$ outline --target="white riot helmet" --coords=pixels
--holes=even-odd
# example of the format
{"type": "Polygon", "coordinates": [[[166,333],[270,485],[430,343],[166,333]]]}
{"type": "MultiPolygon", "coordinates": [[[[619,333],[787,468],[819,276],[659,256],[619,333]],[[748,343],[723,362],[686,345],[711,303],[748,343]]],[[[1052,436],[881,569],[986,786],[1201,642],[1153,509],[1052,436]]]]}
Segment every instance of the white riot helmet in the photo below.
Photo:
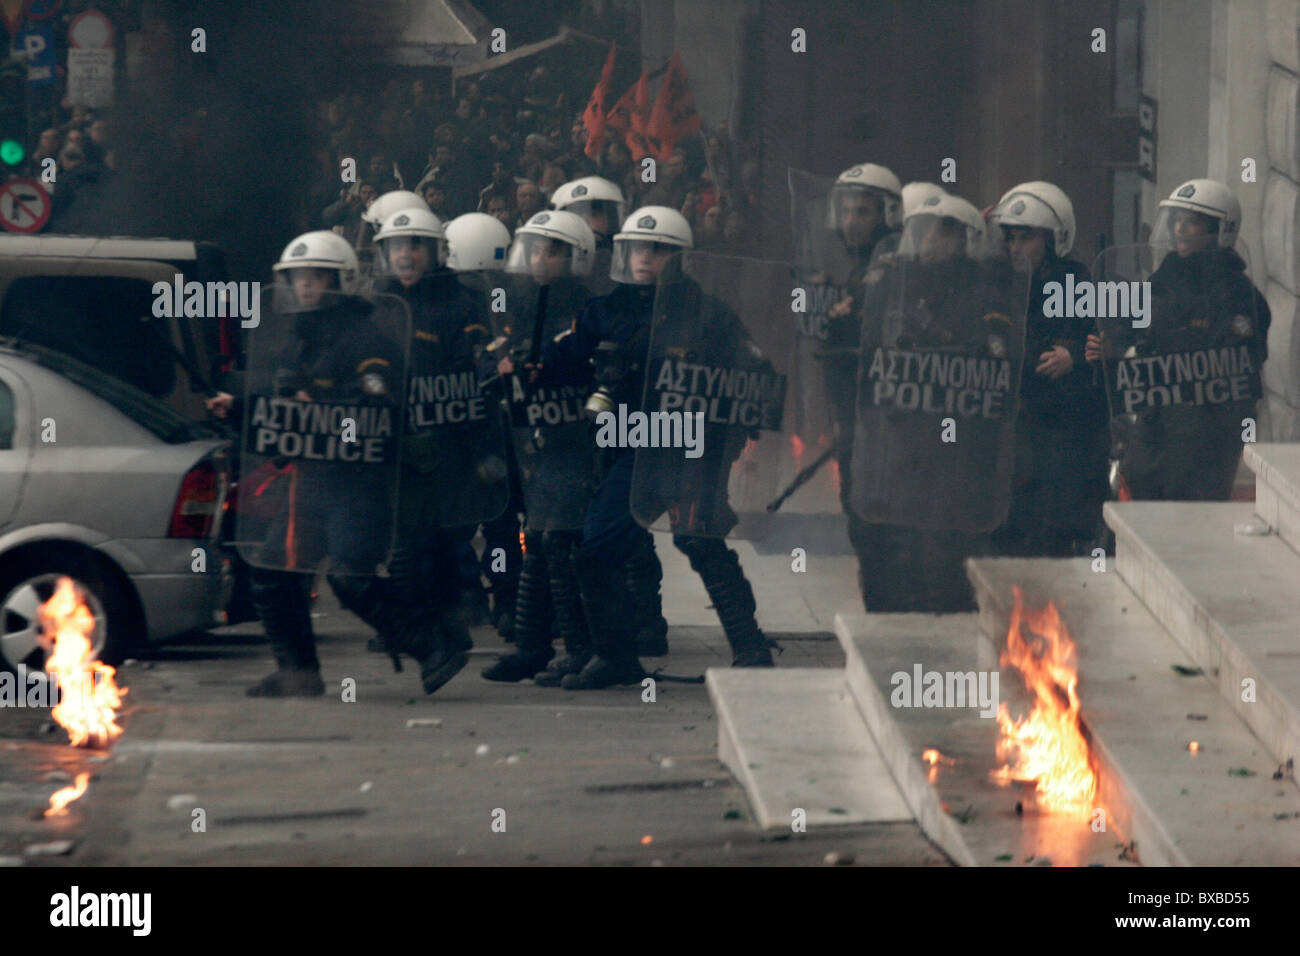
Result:
{"type": "Polygon", "coordinates": [[[671,251],[694,248],[693,233],[685,217],[675,210],[665,206],[644,206],[631,213],[624,222],[620,231],[614,236],[613,251],[611,262],[610,278],[617,283],[640,285],[653,284],[655,280],[644,281],[634,278],[629,260],[631,252],[642,247],[665,248],[671,251]]]}
{"type": "Polygon", "coordinates": [[[457,217],[445,225],[444,234],[447,247],[446,266],[454,271],[463,272],[492,269],[498,270],[505,267],[511,243],[510,230],[497,218],[484,213],[470,212],[457,217]]]}
{"type": "Polygon", "coordinates": [[[589,275],[595,255],[595,235],[583,218],[575,213],[557,210],[538,212],[517,230],[506,265],[506,271],[521,274],[533,274],[532,265],[534,255],[541,250],[554,247],[555,242],[567,246],[567,269],[562,275],[581,277],[589,275]]]}
{"type": "Polygon", "coordinates": [[[362,219],[373,226],[378,226],[385,220],[400,210],[418,208],[428,211],[429,207],[422,197],[413,192],[402,190],[394,190],[377,197],[361,215],[362,219]]]}
{"type": "Polygon", "coordinates": [[[1194,179],[1182,184],[1166,199],[1159,202],[1159,211],[1152,231],[1152,241],[1161,244],[1174,242],[1173,225],[1177,211],[1183,210],[1197,213],[1217,222],[1218,247],[1233,248],[1239,233],[1241,218],[1240,202],[1226,185],[1210,179],[1194,179]]]}
{"type": "Polygon", "coordinates": [[[342,237],[331,231],[313,231],[297,237],[286,246],[278,262],[273,265],[273,272],[278,273],[277,279],[288,283],[291,279],[291,270],[302,268],[331,270],[336,272],[338,291],[347,294],[356,294],[360,285],[359,263],[356,253],[342,237]]]}
{"type": "Polygon", "coordinates": [[[424,206],[405,208],[395,211],[382,221],[374,240],[382,252],[378,272],[400,276],[398,268],[391,263],[394,240],[404,239],[426,245],[431,250],[427,269],[432,270],[446,261],[446,248],[444,238],[444,229],[440,220],[424,206]]]}
{"type": "Polygon", "coordinates": [[[934,230],[948,231],[955,237],[961,234],[959,253],[971,258],[982,258],[988,252],[985,240],[985,222],[978,209],[964,199],[946,193],[940,196],[933,196],[914,209],[905,221],[903,238],[900,242],[900,255],[915,255],[926,261],[942,248],[933,241],[940,236],[934,230]]]}
{"type": "Polygon", "coordinates": [[[913,210],[930,198],[945,195],[946,191],[936,184],[927,182],[912,182],[903,186],[900,193],[901,197],[902,215],[904,220],[910,215],[913,210]]]}
{"type": "Polygon", "coordinates": [[[900,180],[892,171],[878,164],[865,163],[853,166],[841,173],[832,188],[829,208],[830,226],[837,230],[840,226],[839,198],[846,193],[861,191],[876,196],[880,202],[883,222],[891,229],[897,228],[902,221],[900,180]]]}
{"type": "Polygon", "coordinates": [[[991,214],[990,223],[1004,227],[1027,227],[1047,230],[1052,237],[1054,254],[1064,258],[1072,249],[1076,231],[1076,222],[1072,204],[1068,197],[1059,187],[1047,182],[1035,181],[1017,185],[1005,193],[991,214]]]}
{"type": "Polygon", "coordinates": [[[552,195],[550,204],[552,209],[572,212],[582,217],[590,226],[593,219],[603,215],[608,223],[608,231],[601,234],[607,239],[627,216],[627,203],[619,186],[609,180],[596,176],[587,176],[564,184],[556,189],[552,195]]]}

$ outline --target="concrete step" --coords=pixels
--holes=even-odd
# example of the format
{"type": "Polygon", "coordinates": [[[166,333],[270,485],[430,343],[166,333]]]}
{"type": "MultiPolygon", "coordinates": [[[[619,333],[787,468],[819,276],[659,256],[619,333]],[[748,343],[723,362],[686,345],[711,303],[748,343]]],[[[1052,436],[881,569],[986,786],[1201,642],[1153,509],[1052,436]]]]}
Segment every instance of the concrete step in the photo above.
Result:
{"type": "Polygon", "coordinates": [[[1203,668],[1230,706],[1239,714],[1278,763],[1300,757],[1300,557],[1277,536],[1234,534],[1234,527],[1255,521],[1252,505],[1225,503],[1132,502],[1107,504],[1103,513],[1116,535],[1116,571],[1199,668],[1203,668]],[[1254,701],[1242,700],[1245,679],[1254,681],[1254,701]]]}
{"type": "Polygon", "coordinates": [[[1256,473],[1255,512],[1269,524],[1293,550],[1300,552],[1300,443],[1255,444],[1249,443],[1244,446],[1244,462],[1256,473]]]}
{"type": "MultiPolygon", "coordinates": [[[[909,805],[925,833],[955,861],[963,865],[1088,864],[1120,865],[1117,833],[1094,833],[1087,824],[1036,811],[1031,788],[998,786],[988,775],[996,766],[997,720],[980,716],[980,708],[892,706],[895,673],[913,675],[918,664],[924,672],[997,671],[995,656],[981,646],[977,616],[910,614],[886,615],[845,614],[837,617],[836,629],[845,650],[847,681],[855,699],[909,805]],[[941,753],[940,763],[929,765],[921,756],[932,747],[941,753]]],[[[999,675],[999,697],[1014,709],[1024,702],[1012,675],[999,675]]]]}
{"type": "Polygon", "coordinates": [[[720,759],[743,786],[759,827],[766,831],[791,833],[796,810],[803,810],[807,829],[886,822],[911,821],[912,817],[845,687],[843,670],[831,668],[795,668],[755,669],[711,668],[706,671],[706,684],[718,719],[720,759]]]}
{"type": "MultiPolygon", "coordinates": [[[[1053,600],[1077,647],[1082,718],[1098,764],[1100,798],[1114,827],[1135,844],[1143,865],[1300,865],[1300,791],[1292,780],[1274,780],[1278,762],[1204,675],[1181,676],[1173,666],[1190,667],[1194,661],[1114,571],[1092,572],[1090,560],[980,559],[966,564],[980,604],[980,628],[990,654],[1004,644],[1013,602],[1012,585],[1020,585],[1028,608],[1053,600]]],[[[1002,685],[1009,690],[1018,682],[1010,677],[1002,685]]],[[[1240,510],[1249,506],[1215,505],[1240,510]]]]}

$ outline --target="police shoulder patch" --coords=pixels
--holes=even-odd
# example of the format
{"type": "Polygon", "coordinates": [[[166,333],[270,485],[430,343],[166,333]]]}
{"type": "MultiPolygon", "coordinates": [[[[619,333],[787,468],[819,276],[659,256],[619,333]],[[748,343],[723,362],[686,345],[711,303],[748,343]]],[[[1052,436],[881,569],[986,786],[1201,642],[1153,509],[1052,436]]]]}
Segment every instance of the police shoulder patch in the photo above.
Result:
{"type": "Polygon", "coordinates": [[[382,395],[387,393],[387,388],[383,377],[376,373],[368,373],[363,376],[362,383],[363,392],[368,395],[382,395]]]}
{"type": "Polygon", "coordinates": [[[1253,334],[1253,323],[1248,315],[1239,314],[1233,317],[1232,324],[1232,329],[1234,333],[1240,336],[1249,336],[1253,334]]]}

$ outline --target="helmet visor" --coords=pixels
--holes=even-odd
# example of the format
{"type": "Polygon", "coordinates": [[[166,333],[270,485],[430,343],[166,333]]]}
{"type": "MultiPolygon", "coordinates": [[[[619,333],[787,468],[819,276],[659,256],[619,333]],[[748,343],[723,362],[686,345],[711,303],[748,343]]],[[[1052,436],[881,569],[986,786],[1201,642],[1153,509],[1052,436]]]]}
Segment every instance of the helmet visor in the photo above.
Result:
{"type": "Polygon", "coordinates": [[[981,259],[997,253],[996,247],[985,242],[983,233],[969,225],[951,217],[919,214],[909,218],[905,224],[900,242],[898,256],[905,258],[913,258],[924,264],[937,264],[961,258],[981,259]]]}
{"type": "Polygon", "coordinates": [[[588,199],[574,202],[565,206],[563,211],[571,212],[581,217],[597,236],[607,241],[618,231],[621,223],[625,220],[628,211],[625,203],[612,200],[588,199]]]}
{"type": "Polygon", "coordinates": [[[681,251],[681,247],[653,240],[623,239],[614,241],[610,275],[611,279],[617,283],[648,286],[656,284],[659,274],[672,255],[681,251]]]}
{"type": "Polygon", "coordinates": [[[540,285],[573,275],[573,246],[559,239],[530,233],[519,233],[512,244],[506,266],[507,273],[529,275],[540,285]]]}
{"type": "Polygon", "coordinates": [[[1162,261],[1167,254],[1174,253],[1183,258],[1218,246],[1220,221],[1214,217],[1191,210],[1168,205],[1159,207],[1149,242],[1156,254],[1156,263],[1162,261]]]}
{"type": "Polygon", "coordinates": [[[841,235],[848,247],[853,248],[866,245],[879,227],[886,224],[887,195],[880,190],[862,186],[840,184],[831,189],[827,204],[827,225],[841,235]]]}
{"type": "Polygon", "coordinates": [[[299,266],[275,271],[271,294],[271,310],[277,314],[296,314],[322,311],[338,303],[342,295],[340,291],[340,278],[338,270],[321,266],[299,266]]]}
{"type": "Polygon", "coordinates": [[[429,236],[407,236],[397,235],[376,241],[377,252],[374,257],[373,274],[378,277],[394,278],[404,286],[413,285],[426,275],[442,266],[446,260],[446,244],[444,240],[429,236]]]}

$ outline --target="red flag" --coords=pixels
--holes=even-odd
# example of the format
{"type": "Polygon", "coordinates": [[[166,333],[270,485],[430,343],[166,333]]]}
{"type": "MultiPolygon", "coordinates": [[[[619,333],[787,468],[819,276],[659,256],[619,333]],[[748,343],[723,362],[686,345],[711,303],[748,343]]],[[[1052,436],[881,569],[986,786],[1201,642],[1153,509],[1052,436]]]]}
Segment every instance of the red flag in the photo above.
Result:
{"type": "Polygon", "coordinates": [[[615,60],[616,44],[611,44],[600,78],[593,90],[587,106],[583,114],[583,122],[587,132],[587,141],[584,151],[587,156],[593,159],[597,158],[604,143],[606,126],[607,103],[615,60]]]}
{"type": "Polygon", "coordinates": [[[688,81],[678,53],[675,50],[654,105],[646,131],[647,137],[658,144],[657,156],[661,162],[666,162],[676,143],[699,131],[701,123],[699,115],[695,108],[688,81]]]}
{"type": "Polygon", "coordinates": [[[606,129],[622,135],[634,161],[639,161],[652,152],[651,145],[646,139],[650,113],[649,76],[644,71],[636,84],[625,93],[615,105],[606,118],[606,129]]]}
{"type": "Polygon", "coordinates": [[[645,156],[654,154],[657,143],[651,141],[648,133],[651,108],[648,73],[643,72],[634,89],[634,100],[630,115],[631,128],[625,133],[625,141],[634,161],[639,163],[645,156]]]}

